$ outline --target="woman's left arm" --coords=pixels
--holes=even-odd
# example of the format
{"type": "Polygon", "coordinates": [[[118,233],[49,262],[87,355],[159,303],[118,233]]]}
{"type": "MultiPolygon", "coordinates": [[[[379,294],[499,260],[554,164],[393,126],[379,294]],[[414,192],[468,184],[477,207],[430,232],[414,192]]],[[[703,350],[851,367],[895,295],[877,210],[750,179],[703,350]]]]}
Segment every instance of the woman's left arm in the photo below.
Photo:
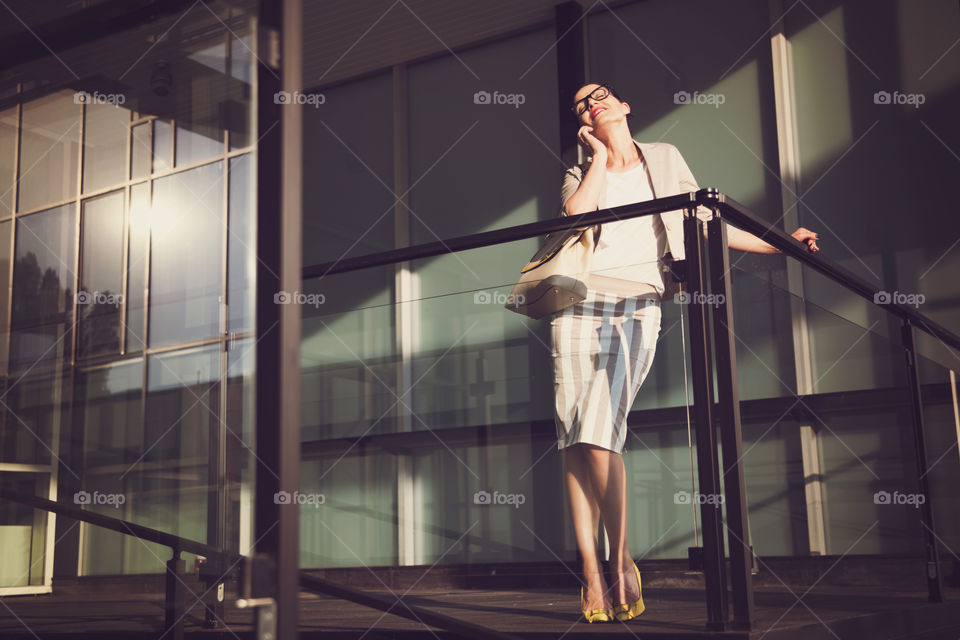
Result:
{"type": "MultiPolygon", "coordinates": [[[[766,254],[777,254],[782,252],[760,238],[748,232],[727,224],[727,236],[729,248],[747,252],[766,254]]],[[[693,175],[679,151],[674,148],[677,158],[679,170],[679,181],[683,191],[697,191],[699,188],[693,175]]],[[[820,251],[815,242],[819,236],[813,231],[801,227],[791,234],[796,239],[805,243],[812,252],[820,251]]],[[[696,213],[702,219],[707,219],[713,215],[707,208],[701,206],[702,211],[696,213]]]]}

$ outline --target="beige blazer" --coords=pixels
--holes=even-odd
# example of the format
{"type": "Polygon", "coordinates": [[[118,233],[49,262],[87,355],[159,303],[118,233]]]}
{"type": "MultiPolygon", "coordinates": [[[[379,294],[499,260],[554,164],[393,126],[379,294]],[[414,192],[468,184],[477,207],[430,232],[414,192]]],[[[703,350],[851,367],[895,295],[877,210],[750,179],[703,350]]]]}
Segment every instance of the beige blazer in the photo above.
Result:
{"type": "MultiPolygon", "coordinates": [[[[634,141],[637,146],[649,173],[655,199],[699,190],[696,180],[676,147],[667,143],[641,143],[634,141]]],[[[664,240],[658,243],[658,254],[661,260],[683,260],[685,255],[683,236],[683,210],[675,210],[655,215],[654,225],[662,225],[664,240]]],[[[566,170],[561,191],[561,208],[560,215],[567,215],[565,203],[579,187],[588,164],[582,167],[578,165],[566,170]]],[[[697,217],[705,221],[713,217],[711,211],[702,205],[697,211],[697,217]]],[[[601,188],[597,210],[605,208],[606,187],[604,182],[601,188]]]]}

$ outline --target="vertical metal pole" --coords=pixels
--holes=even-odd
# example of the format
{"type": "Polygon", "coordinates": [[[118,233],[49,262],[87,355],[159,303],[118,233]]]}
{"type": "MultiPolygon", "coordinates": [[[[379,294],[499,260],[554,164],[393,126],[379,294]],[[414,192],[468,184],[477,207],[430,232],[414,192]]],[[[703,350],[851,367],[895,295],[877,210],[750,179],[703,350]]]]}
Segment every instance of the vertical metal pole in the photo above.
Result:
{"type": "Polygon", "coordinates": [[[182,576],[185,572],[185,561],[180,558],[180,548],[172,547],[172,558],[166,563],[165,586],[165,631],[164,636],[174,640],[183,640],[184,636],[185,598],[184,585],[182,576]]]}
{"type": "Polygon", "coordinates": [[[725,223],[717,215],[708,223],[710,275],[713,313],[713,333],[717,372],[718,413],[724,477],[724,498],[726,514],[727,542],[729,548],[733,607],[733,629],[750,630],[753,620],[752,553],[750,547],[745,479],[742,461],[742,434],[737,379],[737,369],[729,255],[725,223]]]}
{"type": "MultiPolygon", "coordinates": [[[[300,307],[295,304],[278,304],[275,295],[285,291],[290,296],[301,290],[302,107],[295,102],[282,104],[274,96],[280,91],[296,92],[301,90],[302,72],[301,6],[299,0],[285,0],[281,3],[260,2],[259,45],[261,63],[257,68],[257,178],[256,383],[256,406],[255,551],[274,561],[263,577],[263,583],[271,585],[276,604],[277,639],[292,640],[298,635],[299,557],[299,506],[289,501],[275,498],[280,491],[293,495],[300,483],[300,307]]],[[[257,617],[270,614],[258,610],[257,617]]]]}
{"type": "Polygon", "coordinates": [[[925,430],[921,391],[915,341],[915,328],[909,320],[904,319],[901,330],[907,365],[908,381],[910,394],[919,490],[925,498],[920,506],[926,559],[926,574],[928,586],[928,601],[933,602],[943,602],[943,588],[932,507],[925,439],[925,430]]]}
{"type": "Polygon", "coordinates": [[[577,130],[569,109],[575,92],[586,80],[586,59],[584,33],[583,7],[578,2],[571,0],[555,6],[554,11],[555,19],[558,101],[558,121],[560,125],[561,156],[565,167],[579,163],[578,153],[577,130]]]}
{"type": "Polygon", "coordinates": [[[687,268],[692,378],[694,397],[694,415],[699,486],[699,495],[695,497],[700,502],[703,537],[703,561],[705,578],[707,613],[707,629],[724,630],[728,615],[719,483],[719,471],[717,445],[713,417],[713,381],[710,344],[707,331],[708,319],[705,301],[704,250],[699,221],[693,209],[688,209],[684,221],[684,238],[687,268]]]}

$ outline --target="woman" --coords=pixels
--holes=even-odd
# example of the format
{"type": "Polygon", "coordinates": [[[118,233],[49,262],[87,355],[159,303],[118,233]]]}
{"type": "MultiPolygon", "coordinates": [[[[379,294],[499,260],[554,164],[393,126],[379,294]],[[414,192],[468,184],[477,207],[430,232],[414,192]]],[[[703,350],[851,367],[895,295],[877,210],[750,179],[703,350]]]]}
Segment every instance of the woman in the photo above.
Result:
{"type": "MultiPolygon", "coordinates": [[[[644,611],[639,572],[628,550],[628,508],[625,469],[622,454],[626,439],[628,411],[651,365],[660,328],[661,300],[666,287],[662,270],[667,252],[674,259],[683,259],[682,212],[678,211],[604,224],[594,256],[587,299],[558,313],[551,322],[556,396],[555,407],[559,449],[563,450],[565,477],[578,547],[582,556],[585,588],[581,588],[581,608],[588,622],[630,620],[644,611]],[[609,543],[612,584],[608,589],[596,552],[599,518],[602,514],[609,543]]],[[[697,190],[696,182],[676,148],[666,143],[643,144],[633,141],[627,121],[631,106],[620,100],[607,84],[589,83],[577,90],[572,106],[580,126],[578,138],[593,161],[566,171],[562,192],[562,215],[572,215],[697,190]]],[[[728,226],[728,246],[733,249],[758,253],[781,253],[754,235],[728,226]]],[[[792,235],[818,252],[816,233],[799,227],[792,235]]],[[[711,212],[703,210],[696,215],[707,219],[711,212]]]]}

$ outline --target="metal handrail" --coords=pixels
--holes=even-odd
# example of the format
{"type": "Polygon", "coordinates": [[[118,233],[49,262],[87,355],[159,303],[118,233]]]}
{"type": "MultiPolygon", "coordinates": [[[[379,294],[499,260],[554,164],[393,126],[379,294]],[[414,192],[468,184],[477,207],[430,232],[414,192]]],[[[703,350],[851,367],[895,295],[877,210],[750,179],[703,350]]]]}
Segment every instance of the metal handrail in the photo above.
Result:
{"type": "Polygon", "coordinates": [[[938,338],[947,345],[960,351],[960,337],[912,307],[900,303],[878,304],[873,297],[882,291],[833,261],[807,249],[805,245],[782,230],[772,226],[736,200],[713,188],[705,188],[697,191],[571,216],[567,216],[401,248],[307,266],[301,272],[304,281],[332,274],[337,274],[511,242],[565,230],[666,212],[703,206],[717,209],[723,219],[737,227],[762,238],[785,254],[799,261],[880,307],[910,321],[920,329],[938,338]]]}

